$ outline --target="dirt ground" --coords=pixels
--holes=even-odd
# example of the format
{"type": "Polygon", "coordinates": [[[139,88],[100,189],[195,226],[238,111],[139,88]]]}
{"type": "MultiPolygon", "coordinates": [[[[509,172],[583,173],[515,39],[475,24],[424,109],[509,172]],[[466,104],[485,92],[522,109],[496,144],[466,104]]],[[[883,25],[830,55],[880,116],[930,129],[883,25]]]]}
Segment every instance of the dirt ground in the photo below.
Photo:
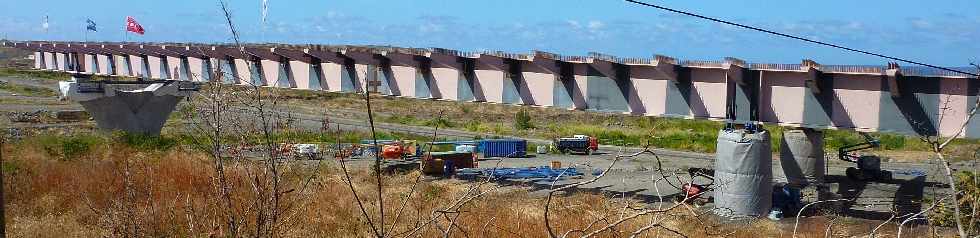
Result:
{"type": "MultiPolygon", "coordinates": [[[[838,229],[831,226],[829,234],[843,237],[867,234],[878,224],[888,219],[892,214],[904,215],[921,211],[923,202],[936,196],[942,188],[937,180],[941,172],[935,164],[926,163],[921,159],[931,157],[928,152],[890,151],[877,151],[890,159],[883,167],[896,173],[895,179],[882,182],[856,183],[843,176],[845,169],[854,165],[840,161],[828,157],[827,193],[836,198],[847,199],[851,202],[839,204],[835,212],[802,219],[808,230],[825,229],[828,223],[843,224],[838,229]]],[[[666,183],[652,179],[664,174],[657,169],[657,158],[646,155],[621,161],[607,176],[593,184],[583,187],[581,191],[590,194],[603,194],[607,197],[626,196],[654,207],[661,199],[676,195],[680,192],[666,183]],[[656,192],[654,187],[665,189],[656,192]]],[[[530,158],[518,159],[487,159],[480,162],[483,167],[499,164],[503,167],[521,167],[549,165],[558,160],[565,167],[574,167],[586,172],[583,177],[561,181],[566,184],[591,178],[591,171],[609,165],[617,153],[635,152],[637,148],[604,147],[600,154],[593,156],[559,155],[536,155],[530,158]]],[[[512,120],[507,112],[511,106],[493,105],[474,107],[464,104],[423,101],[418,105],[401,105],[404,99],[386,99],[386,106],[379,109],[379,115],[425,114],[421,107],[434,107],[451,116],[475,115],[478,120],[512,120]]],[[[323,108],[330,108],[328,112],[336,121],[351,124],[363,124],[364,113],[355,109],[362,103],[354,99],[328,100],[322,103],[310,103],[311,99],[292,99],[291,106],[284,109],[312,119],[324,113],[323,108]]],[[[81,110],[80,105],[48,96],[18,95],[0,90],[0,113],[70,110],[81,110]]],[[[709,169],[713,167],[712,154],[664,151],[659,157],[666,171],[686,171],[692,168],[709,169]]],[[[598,119],[588,112],[533,109],[541,111],[538,116],[552,120],[576,118],[586,121],[614,122],[615,116],[602,116],[598,119]]],[[[95,124],[90,120],[75,121],[46,121],[42,123],[11,122],[7,116],[0,118],[0,123],[13,127],[91,127],[95,124]]],[[[785,237],[793,224],[786,219],[780,221],[763,221],[752,226],[770,232],[765,234],[777,237],[785,237]]],[[[503,185],[527,190],[527,197],[541,199],[541,191],[551,184],[540,181],[506,181],[503,185]]],[[[54,81],[20,77],[1,77],[1,81],[32,87],[56,89],[54,81]]],[[[424,135],[431,133],[431,127],[399,125],[395,123],[386,123],[388,130],[412,130],[424,135]]],[[[444,133],[460,138],[487,135],[483,133],[445,129],[444,133]]],[[[777,159],[772,168],[777,182],[785,179],[777,159]]],[[[313,122],[299,125],[311,129],[321,126],[313,122]]],[[[892,233],[896,227],[891,221],[884,230],[892,233]]],[[[928,229],[918,229],[916,234],[927,235],[928,229]]],[[[413,161],[405,161],[400,166],[413,165],[413,161]]],[[[973,165],[965,163],[958,163],[959,168],[973,165]]],[[[351,126],[345,129],[356,130],[360,126],[351,126]]],[[[356,165],[368,160],[352,161],[356,165]]],[[[50,219],[71,219],[57,216],[50,219]]],[[[824,237],[810,234],[806,237],[824,237]]],[[[461,183],[466,181],[446,180],[461,183]]]]}

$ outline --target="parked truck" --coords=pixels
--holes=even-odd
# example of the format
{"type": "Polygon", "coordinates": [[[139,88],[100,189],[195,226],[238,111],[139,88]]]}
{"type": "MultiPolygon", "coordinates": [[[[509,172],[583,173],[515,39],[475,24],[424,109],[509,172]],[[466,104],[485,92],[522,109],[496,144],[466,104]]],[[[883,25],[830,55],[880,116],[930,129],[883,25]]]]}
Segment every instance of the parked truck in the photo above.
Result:
{"type": "Polygon", "coordinates": [[[587,154],[591,155],[594,151],[598,150],[598,142],[597,138],[589,136],[583,135],[574,135],[573,137],[559,138],[555,139],[553,143],[555,150],[556,150],[562,153],[572,153],[570,152],[578,153],[587,154]]]}

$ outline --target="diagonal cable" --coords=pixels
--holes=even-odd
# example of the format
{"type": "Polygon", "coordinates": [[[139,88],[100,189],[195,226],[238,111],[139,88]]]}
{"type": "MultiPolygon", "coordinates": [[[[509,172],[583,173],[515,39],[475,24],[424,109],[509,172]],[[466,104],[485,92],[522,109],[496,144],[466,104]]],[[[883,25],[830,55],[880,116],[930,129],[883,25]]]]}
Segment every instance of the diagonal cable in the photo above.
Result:
{"type": "Polygon", "coordinates": [[[655,8],[671,12],[694,17],[720,23],[757,31],[779,36],[798,40],[806,42],[830,47],[858,53],[879,57],[911,64],[942,70],[973,76],[980,76],[978,74],[930,64],[895,57],[863,50],[842,46],[837,44],[824,42],[765,29],[720,19],[680,10],[670,8],[650,3],[633,0],[625,0],[625,1],[643,6],[655,8]]]}

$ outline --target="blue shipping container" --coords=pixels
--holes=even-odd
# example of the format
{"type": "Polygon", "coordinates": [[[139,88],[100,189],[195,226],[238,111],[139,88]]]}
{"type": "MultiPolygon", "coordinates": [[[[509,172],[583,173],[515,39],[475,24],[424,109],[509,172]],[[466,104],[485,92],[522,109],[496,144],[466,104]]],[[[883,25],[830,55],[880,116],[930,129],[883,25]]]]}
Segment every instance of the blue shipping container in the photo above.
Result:
{"type": "Polygon", "coordinates": [[[481,140],[477,149],[482,152],[484,157],[526,157],[527,140],[509,139],[494,139],[492,140],[481,140]]]}

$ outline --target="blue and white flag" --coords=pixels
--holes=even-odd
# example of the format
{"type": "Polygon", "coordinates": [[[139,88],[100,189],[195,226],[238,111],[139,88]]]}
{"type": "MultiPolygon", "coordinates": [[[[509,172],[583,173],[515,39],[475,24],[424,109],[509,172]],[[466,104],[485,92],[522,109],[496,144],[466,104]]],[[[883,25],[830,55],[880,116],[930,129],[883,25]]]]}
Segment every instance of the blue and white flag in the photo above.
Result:
{"type": "Polygon", "coordinates": [[[88,24],[86,28],[88,30],[97,32],[97,28],[96,24],[93,20],[89,19],[86,20],[87,24],[88,24]]]}

